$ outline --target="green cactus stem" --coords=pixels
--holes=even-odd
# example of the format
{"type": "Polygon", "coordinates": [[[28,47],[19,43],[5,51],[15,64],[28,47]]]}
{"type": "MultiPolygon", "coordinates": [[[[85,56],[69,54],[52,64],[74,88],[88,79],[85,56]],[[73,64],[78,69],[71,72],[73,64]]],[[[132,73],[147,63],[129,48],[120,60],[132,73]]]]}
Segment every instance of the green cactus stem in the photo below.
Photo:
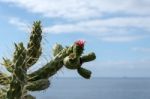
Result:
{"type": "Polygon", "coordinates": [[[6,68],[9,72],[13,72],[13,64],[11,60],[3,57],[3,63],[0,64],[6,67],[6,68]]]}
{"type": "Polygon", "coordinates": [[[82,55],[83,54],[85,41],[79,40],[75,42],[71,46],[65,47],[64,47],[60,44],[56,44],[53,48],[53,58],[47,63],[36,71],[33,72],[29,74],[27,74],[27,70],[37,62],[40,57],[42,53],[41,43],[42,39],[42,31],[41,22],[40,21],[36,21],[33,25],[30,37],[30,39],[27,45],[27,48],[24,47],[23,43],[15,44],[15,50],[14,54],[13,59],[11,59],[3,58],[3,63],[2,63],[11,75],[8,75],[4,73],[0,73],[0,85],[5,86],[2,88],[0,88],[0,99],[37,99],[28,93],[30,91],[39,91],[47,89],[50,85],[50,83],[49,78],[53,76],[55,74],[63,67],[65,67],[69,69],[75,70],[79,73],[78,74],[87,79],[91,78],[91,71],[84,68],[82,66],[84,63],[92,61],[96,58],[95,53],[92,52],[88,54],[82,55]]]}
{"type": "Polygon", "coordinates": [[[0,92],[0,99],[6,99],[7,89],[8,88],[5,88],[1,87],[0,92]]]}
{"type": "Polygon", "coordinates": [[[7,75],[8,74],[0,73],[0,83],[1,85],[5,85],[9,84],[11,80],[9,76],[7,75]]]}
{"type": "Polygon", "coordinates": [[[73,53],[70,54],[70,55],[64,58],[63,62],[66,68],[71,69],[76,69],[80,67],[81,66],[80,61],[80,57],[75,57],[77,56],[73,53]]]}
{"type": "Polygon", "coordinates": [[[13,60],[14,65],[13,76],[12,80],[10,84],[10,88],[7,93],[7,99],[22,99],[24,87],[26,85],[27,81],[26,76],[27,78],[26,73],[27,71],[25,65],[26,65],[25,61],[26,55],[26,51],[23,45],[23,43],[19,43],[17,46],[15,43],[15,50],[13,60]]]}
{"type": "Polygon", "coordinates": [[[27,48],[27,59],[26,57],[27,61],[26,59],[27,63],[27,67],[29,67],[36,63],[40,56],[42,52],[41,44],[42,36],[41,22],[39,21],[35,21],[37,22],[34,22],[32,29],[32,30],[29,42],[27,48]]]}
{"type": "MultiPolygon", "coordinates": [[[[86,55],[81,56],[80,61],[81,65],[82,64],[86,62],[88,62],[96,59],[96,57],[95,53],[92,52],[86,55]]],[[[91,71],[86,69],[82,67],[79,67],[77,70],[77,71],[79,74],[80,75],[85,78],[88,79],[91,77],[92,72],[91,71]]]]}
{"type": "Polygon", "coordinates": [[[28,75],[28,81],[34,81],[42,79],[47,79],[57,73],[57,71],[63,67],[63,63],[61,62],[59,62],[59,63],[52,60],[50,62],[45,65],[45,66],[34,72],[28,75]]]}
{"type": "Polygon", "coordinates": [[[85,55],[81,56],[81,59],[82,63],[88,62],[96,59],[96,57],[95,53],[91,52],[92,53],[89,53],[85,55]]]}
{"type": "Polygon", "coordinates": [[[52,49],[53,53],[53,56],[56,56],[62,49],[63,51],[63,46],[60,44],[55,44],[52,49]]]}
{"type": "Polygon", "coordinates": [[[55,59],[53,59],[48,63],[44,66],[38,70],[30,74],[29,73],[28,79],[29,81],[33,81],[41,79],[45,79],[50,77],[57,73],[57,71],[63,67],[63,59],[72,52],[73,52],[72,47],[73,49],[72,45],[71,47],[63,49],[59,49],[62,50],[53,58],[55,59]]]}
{"type": "Polygon", "coordinates": [[[92,72],[84,68],[81,67],[77,69],[78,73],[83,77],[87,79],[88,79],[92,76],[91,75],[92,72]]]}
{"type": "MultiPolygon", "coordinates": [[[[79,46],[75,44],[78,42],[75,42],[72,46],[62,49],[63,47],[61,45],[57,45],[57,48],[55,47],[57,51],[59,47],[58,46],[61,46],[59,51],[58,51],[59,53],[52,59],[54,60],[52,60],[44,66],[38,70],[28,75],[28,80],[31,81],[35,81],[41,79],[46,79],[52,76],[57,73],[57,71],[63,67],[63,65],[69,69],[79,69],[81,67],[82,63],[90,61],[94,60],[96,57],[94,53],[92,53],[85,55],[82,57],[79,56],[82,55],[84,47],[83,49],[83,47],[82,42],[81,44],[82,46],[79,46]],[[82,62],[80,61],[82,60],[82,62]],[[83,58],[83,61],[82,59],[83,58]]],[[[84,73],[84,71],[79,73],[81,75],[83,72],[84,74],[82,75],[84,75],[88,72],[84,73]]],[[[92,75],[90,74],[92,73],[88,74],[86,75],[92,75]]],[[[86,77],[82,76],[85,78],[88,78],[86,77]]]]}
{"type": "Polygon", "coordinates": [[[50,85],[50,83],[48,79],[41,79],[36,81],[30,82],[28,83],[26,87],[27,90],[32,91],[39,91],[47,89],[50,85]]]}
{"type": "Polygon", "coordinates": [[[27,95],[26,95],[22,98],[25,99],[37,99],[35,97],[29,94],[27,95]]]}

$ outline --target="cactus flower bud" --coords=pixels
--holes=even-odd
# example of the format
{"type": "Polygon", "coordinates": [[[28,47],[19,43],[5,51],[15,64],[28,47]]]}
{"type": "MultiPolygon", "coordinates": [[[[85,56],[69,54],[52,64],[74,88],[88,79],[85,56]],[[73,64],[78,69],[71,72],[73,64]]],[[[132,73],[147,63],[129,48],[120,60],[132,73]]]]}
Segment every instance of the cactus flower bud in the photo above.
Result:
{"type": "Polygon", "coordinates": [[[75,44],[83,48],[85,43],[85,41],[83,40],[79,40],[75,42],[75,44]]]}

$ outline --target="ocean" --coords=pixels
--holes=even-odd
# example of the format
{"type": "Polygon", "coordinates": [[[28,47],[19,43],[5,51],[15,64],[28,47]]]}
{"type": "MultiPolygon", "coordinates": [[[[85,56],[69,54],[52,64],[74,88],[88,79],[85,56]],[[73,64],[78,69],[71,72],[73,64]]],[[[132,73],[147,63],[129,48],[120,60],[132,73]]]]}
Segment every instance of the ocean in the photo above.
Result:
{"type": "Polygon", "coordinates": [[[88,80],[76,78],[56,78],[51,80],[51,87],[46,90],[39,92],[33,92],[32,95],[36,96],[37,99],[150,99],[150,78],[95,78],[88,80]]]}

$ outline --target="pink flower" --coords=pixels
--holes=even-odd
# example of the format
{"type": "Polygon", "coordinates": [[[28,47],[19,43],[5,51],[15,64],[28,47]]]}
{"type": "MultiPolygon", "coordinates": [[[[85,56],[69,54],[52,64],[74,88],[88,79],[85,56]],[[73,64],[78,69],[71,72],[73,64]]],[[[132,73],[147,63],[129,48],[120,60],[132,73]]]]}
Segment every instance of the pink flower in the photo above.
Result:
{"type": "Polygon", "coordinates": [[[85,41],[83,40],[79,40],[75,42],[75,44],[81,47],[84,47],[85,41]]]}

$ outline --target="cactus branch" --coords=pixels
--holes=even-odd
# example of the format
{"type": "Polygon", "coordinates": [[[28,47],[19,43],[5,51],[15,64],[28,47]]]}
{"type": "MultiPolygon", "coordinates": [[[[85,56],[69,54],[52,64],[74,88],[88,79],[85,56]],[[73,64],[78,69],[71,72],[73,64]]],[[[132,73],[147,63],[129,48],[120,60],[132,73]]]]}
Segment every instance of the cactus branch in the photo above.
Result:
{"type": "Polygon", "coordinates": [[[33,65],[37,62],[42,52],[41,44],[42,36],[41,22],[39,21],[35,21],[37,22],[34,22],[32,29],[32,30],[29,42],[27,48],[27,59],[26,57],[27,61],[27,66],[28,68],[33,65]]]}
{"type": "Polygon", "coordinates": [[[50,83],[48,79],[40,79],[40,80],[29,82],[26,87],[28,89],[26,90],[33,91],[39,91],[47,89],[49,87],[50,83]]]}
{"type": "Polygon", "coordinates": [[[27,45],[27,48],[24,47],[23,43],[15,44],[15,51],[12,60],[3,57],[3,61],[2,65],[4,65],[6,69],[10,72],[11,75],[7,75],[4,73],[0,73],[0,85],[5,86],[2,88],[1,86],[0,91],[0,99],[36,99],[36,98],[28,93],[30,91],[39,91],[47,89],[50,85],[50,83],[49,78],[53,76],[55,74],[63,67],[65,67],[69,69],[75,70],[79,73],[78,74],[87,79],[91,78],[91,71],[84,68],[82,66],[84,63],[92,61],[96,58],[95,53],[91,53],[83,55],[84,49],[85,41],[81,40],[74,42],[71,46],[65,47],[59,44],[56,44],[53,48],[53,58],[47,63],[36,71],[33,72],[29,74],[27,74],[27,70],[36,63],[40,57],[42,53],[41,40],[42,42],[42,31],[41,22],[39,21],[35,21],[33,25],[29,41],[27,45]]]}
{"type": "Polygon", "coordinates": [[[11,79],[7,74],[1,73],[0,74],[0,84],[3,85],[8,85],[10,83],[11,79]]]}
{"type": "Polygon", "coordinates": [[[21,99],[22,97],[24,87],[26,84],[27,83],[26,78],[26,71],[27,73],[25,65],[26,51],[23,45],[23,43],[22,43],[17,44],[19,45],[15,44],[15,49],[16,49],[14,53],[13,61],[14,65],[13,76],[12,80],[10,84],[10,88],[7,93],[7,99],[21,99]]]}
{"type": "Polygon", "coordinates": [[[45,66],[41,68],[37,71],[34,72],[28,75],[28,81],[35,81],[41,79],[47,79],[57,73],[57,71],[63,67],[63,63],[61,62],[56,62],[52,60],[50,62],[45,65],[45,66]]]}

